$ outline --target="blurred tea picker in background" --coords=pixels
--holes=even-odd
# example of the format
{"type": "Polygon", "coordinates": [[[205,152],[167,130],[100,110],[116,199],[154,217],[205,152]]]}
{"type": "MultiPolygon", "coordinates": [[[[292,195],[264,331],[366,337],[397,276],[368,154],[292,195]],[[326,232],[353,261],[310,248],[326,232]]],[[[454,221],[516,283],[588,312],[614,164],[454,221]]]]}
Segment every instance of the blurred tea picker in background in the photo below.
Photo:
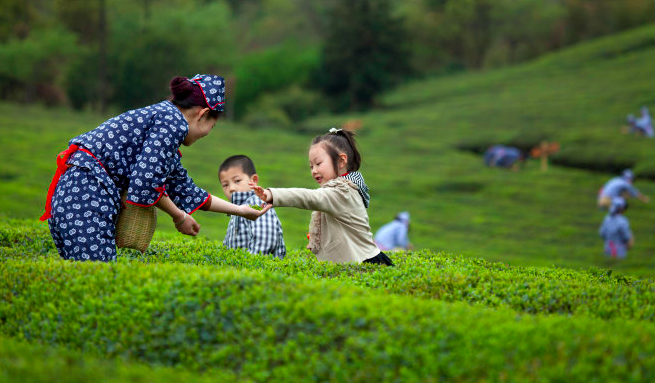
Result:
{"type": "MultiPolygon", "coordinates": [[[[197,75],[193,78],[175,77],[170,84],[173,98],[143,108],[129,111],[106,121],[96,128],[69,140],[69,147],[57,156],[57,170],[50,186],[46,201],[46,210],[40,220],[48,220],[50,231],[60,256],[65,259],[110,261],[116,259],[116,235],[119,216],[132,207],[151,208],[155,206],[169,214],[179,232],[189,235],[196,235],[201,227],[191,215],[198,209],[238,215],[254,220],[271,207],[258,211],[246,205],[238,206],[213,196],[196,186],[181,163],[180,145],[188,146],[210,133],[223,111],[225,87],[223,77],[211,75],[197,75]]],[[[137,223],[133,231],[140,230],[137,223]]]]}
{"type": "Polygon", "coordinates": [[[623,214],[627,209],[627,203],[625,199],[621,197],[614,197],[611,202],[609,212],[606,216],[599,230],[599,235],[604,241],[604,251],[605,255],[615,258],[623,259],[627,256],[627,252],[634,244],[634,237],[631,231],[628,219],[623,214]]]}
{"type": "Polygon", "coordinates": [[[636,118],[633,114],[628,115],[626,119],[629,125],[623,128],[623,133],[626,134],[630,133],[651,138],[655,136],[655,132],[652,125],[652,119],[649,112],[647,107],[643,106],[641,110],[641,114],[640,118],[636,118]]]}
{"type": "Polygon", "coordinates": [[[397,215],[393,221],[382,226],[375,235],[374,240],[378,247],[383,251],[389,251],[412,250],[413,247],[409,240],[408,236],[410,223],[410,214],[406,210],[397,215]]]}
{"type": "Polygon", "coordinates": [[[623,171],[621,176],[612,178],[599,190],[597,203],[599,208],[606,209],[610,207],[613,198],[620,197],[627,199],[630,197],[635,197],[645,203],[649,202],[649,197],[643,194],[635,187],[632,184],[634,180],[634,174],[629,168],[623,171]]]}
{"type": "Polygon", "coordinates": [[[493,145],[484,153],[484,162],[489,167],[497,167],[508,168],[516,172],[519,168],[519,164],[523,162],[525,158],[518,148],[501,145],[493,145]]]}

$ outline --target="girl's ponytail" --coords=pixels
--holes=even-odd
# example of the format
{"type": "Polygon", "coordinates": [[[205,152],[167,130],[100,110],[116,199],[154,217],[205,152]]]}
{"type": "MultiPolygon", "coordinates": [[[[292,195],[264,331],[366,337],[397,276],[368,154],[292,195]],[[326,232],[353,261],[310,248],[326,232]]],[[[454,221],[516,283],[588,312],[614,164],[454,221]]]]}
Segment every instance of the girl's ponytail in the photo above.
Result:
{"type": "Polygon", "coordinates": [[[352,155],[348,153],[348,172],[359,170],[361,163],[361,156],[358,150],[356,142],[354,136],[356,135],[353,131],[342,129],[337,130],[337,134],[343,137],[347,140],[349,146],[352,150],[352,155]]]}
{"type": "Polygon", "coordinates": [[[337,166],[339,154],[344,153],[348,156],[347,171],[351,172],[359,170],[361,163],[361,156],[358,150],[354,132],[348,130],[342,129],[331,128],[328,133],[321,136],[318,136],[313,140],[312,145],[322,142],[326,142],[328,153],[332,159],[335,168],[335,172],[338,172],[337,166]]]}

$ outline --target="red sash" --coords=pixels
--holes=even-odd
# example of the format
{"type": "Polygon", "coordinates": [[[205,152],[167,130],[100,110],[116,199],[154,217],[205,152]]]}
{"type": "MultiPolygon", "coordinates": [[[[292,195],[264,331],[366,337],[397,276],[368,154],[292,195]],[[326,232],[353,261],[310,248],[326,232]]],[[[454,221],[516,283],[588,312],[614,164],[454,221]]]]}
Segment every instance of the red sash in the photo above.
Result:
{"type": "MultiPolygon", "coordinates": [[[[40,218],[41,222],[51,218],[51,204],[53,195],[60,178],[71,165],[67,164],[69,157],[78,150],[85,152],[97,160],[97,159],[91,152],[84,148],[79,147],[76,145],[70,145],[69,148],[58,154],[56,161],[57,165],[57,169],[54,175],[48,191],[45,208],[45,213],[40,218]]],[[[102,164],[98,161],[102,165],[102,164]]]]}

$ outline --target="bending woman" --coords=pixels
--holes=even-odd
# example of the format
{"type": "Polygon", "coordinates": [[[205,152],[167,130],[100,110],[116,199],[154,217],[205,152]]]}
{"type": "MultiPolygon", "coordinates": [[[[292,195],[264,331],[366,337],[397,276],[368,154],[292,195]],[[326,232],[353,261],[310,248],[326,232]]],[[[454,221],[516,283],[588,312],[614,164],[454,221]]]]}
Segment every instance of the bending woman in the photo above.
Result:
{"type": "Polygon", "coordinates": [[[175,77],[171,82],[172,99],[142,108],[129,111],[106,121],[95,129],[69,140],[69,148],[57,156],[57,171],[50,186],[46,202],[46,211],[40,220],[48,220],[50,231],[60,256],[65,259],[110,261],[116,259],[115,226],[121,206],[121,193],[126,191],[126,203],[142,206],[156,206],[171,216],[177,230],[182,233],[195,236],[201,227],[191,215],[198,209],[237,215],[250,219],[255,219],[266,212],[270,205],[259,211],[245,205],[235,205],[214,196],[196,186],[181,163],[180,145],[188,146],[209,133],[223,112],[225,87],[223,77],[211,75],[197,75],[192,78],[175,77]]]}

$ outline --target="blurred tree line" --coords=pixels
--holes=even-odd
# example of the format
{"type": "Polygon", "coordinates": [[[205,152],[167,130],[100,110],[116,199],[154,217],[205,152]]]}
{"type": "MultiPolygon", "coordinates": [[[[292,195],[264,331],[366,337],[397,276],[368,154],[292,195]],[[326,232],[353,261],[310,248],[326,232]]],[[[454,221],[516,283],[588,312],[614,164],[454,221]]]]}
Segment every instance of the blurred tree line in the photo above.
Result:
{"type": "Polygon", "coordinates": [[[312,0],[0,0],[0,99],[22,102],[39,102],[49,105],[67,105],[106,112],[108,108],[123,110],[153,103],[168,96],[168,80],[175,75],[191,76],[197,73],[216,73],[227,77],[229,113],[255,126],[287,126],[309,115],[329,110],[365,109],[375,104],[375,95],[409,78],[444,74],[461,70],[476,70],[514,64],[589,38],[613,33],[653,21],[655,2],[648,0],[312,0]]]}

